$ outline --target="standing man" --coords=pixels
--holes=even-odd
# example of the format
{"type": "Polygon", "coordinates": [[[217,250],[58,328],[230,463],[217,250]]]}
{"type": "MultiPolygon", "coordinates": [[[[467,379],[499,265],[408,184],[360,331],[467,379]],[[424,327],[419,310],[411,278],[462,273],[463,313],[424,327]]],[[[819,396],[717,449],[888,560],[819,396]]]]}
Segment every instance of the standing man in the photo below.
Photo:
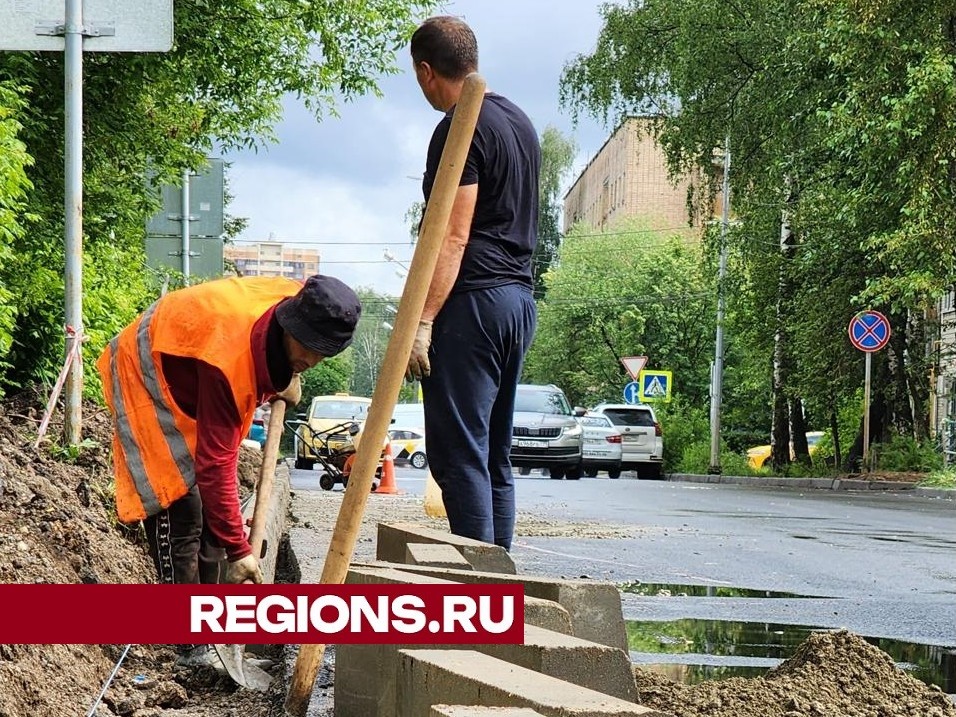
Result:
{"type": "Polygon", "coordinates": [[[237,466],[240,443],[251,425],[256,407],[282,391],[291,403],[299,402],[298,374],[349,346],[362,308],[355,293],[337,278],[315,275],[303,284],[289,279],[260,277],[219,279],[166,294],[111,341],[97,361],[106,400],[114,419],[113,447],[118,517],[123,523],[144,522],[151,555],[161,583],[219,583],[219,562],[224,554],[229,563],[223,582],[262,582],[262,573],[245,534],[238,493],[237,466]]]}
{"type": "MultiPolygon", "coordinates": [[[[486,93],[411,353],[407,375],[422,380],[427,450],[431,470],[441,490],[451,530],[455,534],[511,548],[515,517],[514,481],[509,457],[516,387],[535,328],[536,312],[533,299],[531,260],[537,237],[540,148],[536,131],[527,116],[511,101],[495,93],[486,93]]],[[[451,121],[466,75],[479,69],[477,43],[471,28],[458,18],[445,16],[429,18],[415,31],[410,44],[416,78],[427,102],[445,115],[435,129],[428,150],[422,189],[428,202],[451,121]]]]}

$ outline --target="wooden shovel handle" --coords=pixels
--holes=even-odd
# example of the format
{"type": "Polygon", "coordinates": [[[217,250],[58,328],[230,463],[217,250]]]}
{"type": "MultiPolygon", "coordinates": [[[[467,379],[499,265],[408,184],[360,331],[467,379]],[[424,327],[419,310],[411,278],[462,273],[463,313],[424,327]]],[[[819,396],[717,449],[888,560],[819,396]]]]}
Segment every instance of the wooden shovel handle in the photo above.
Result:
{"type": "MultiPolygon", "coordinates": [[[[345,582],[373,480],[393,410],[399,394],[416,332],[445,234],[485,91],[485,82],[476,72],[466,77],[442,154],[434,185],[426,207],[417,244],[391,335],[382,363],[362,437],[332,536],[321,579],[321,584],[341,584],[345,582]]],[[[304,717],[314,683],[324,657],[324,645],[309,644],[300,646],[285,707],[293,717],[304,717]]]]}

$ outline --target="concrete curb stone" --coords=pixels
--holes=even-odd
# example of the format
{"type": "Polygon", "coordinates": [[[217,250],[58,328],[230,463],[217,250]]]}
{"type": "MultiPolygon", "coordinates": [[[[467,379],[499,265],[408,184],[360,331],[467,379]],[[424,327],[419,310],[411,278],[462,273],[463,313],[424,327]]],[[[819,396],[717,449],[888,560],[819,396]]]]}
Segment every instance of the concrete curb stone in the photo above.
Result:
{"type": "Polygon", "coordinates": [[[880,491],[885,492],[905,492],[921,497],[950,500],[956,500],[956,490],[918,487],[910,483],[887,481],[869,481],[857,479],[819,478],[785,478],[777,477],[688,474],[673,473],[666,476],[668,482],[713,483],[771,488],[780,488],[806,490],[880,491]]]}

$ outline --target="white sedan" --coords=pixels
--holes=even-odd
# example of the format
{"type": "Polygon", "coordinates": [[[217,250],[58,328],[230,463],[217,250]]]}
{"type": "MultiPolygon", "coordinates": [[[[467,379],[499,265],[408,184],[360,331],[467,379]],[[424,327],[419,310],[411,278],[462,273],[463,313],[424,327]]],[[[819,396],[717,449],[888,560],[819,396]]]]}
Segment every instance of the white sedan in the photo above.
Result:
{"type": "Polygon", "coordinates": [[[610,478],[615,479],[619,478],[621,474],[622,446],[622,437],[620,431],[606,415],[586,415],[578,418],[583,430],[583,473],[589,477],[596,477],[600,470],[606,470],[610,478]]]}

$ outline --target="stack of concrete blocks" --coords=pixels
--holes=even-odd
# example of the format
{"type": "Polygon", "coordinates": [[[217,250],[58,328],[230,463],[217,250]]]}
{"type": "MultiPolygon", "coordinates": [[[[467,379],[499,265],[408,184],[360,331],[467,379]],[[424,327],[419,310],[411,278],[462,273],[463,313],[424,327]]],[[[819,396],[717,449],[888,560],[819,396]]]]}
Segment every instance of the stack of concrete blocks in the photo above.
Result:
{"type": "Polygon", "coordinates": [[[638,705],[619,595],[613,584],[581,580],[570,581],[517,575],[511,556],[500,547],[411,524],[379,524],[376,562],[354,565],[347,576],[350,584],[522,583],[525,590],[525,639],[522,645],[402,645],[339,645],[336,652],[335,717],[635,717],[671,717],[638,705]]]}

